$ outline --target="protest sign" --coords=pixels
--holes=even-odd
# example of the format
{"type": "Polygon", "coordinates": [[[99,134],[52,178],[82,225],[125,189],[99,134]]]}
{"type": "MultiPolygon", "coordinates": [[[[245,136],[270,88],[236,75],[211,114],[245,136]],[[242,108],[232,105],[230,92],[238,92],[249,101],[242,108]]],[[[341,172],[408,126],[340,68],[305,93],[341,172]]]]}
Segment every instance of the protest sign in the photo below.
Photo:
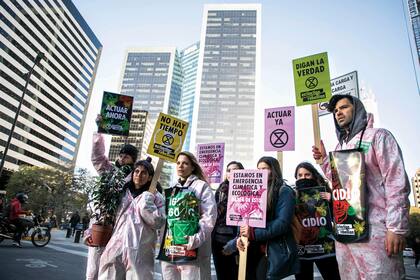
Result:
{"type": "Polygon", "coordinates": [[[160,113],[157,120],[153,134],[148,147],[147,154],[154,155],[162,159],[171,161],[176,163],[176,158],[179,153],[182,149],[183,143],[185,139],[187,132],[188,126],[188,122],[179,119],[167,114],[160,113]]]}
{"type": "MultiPolygon", "coordinates": [[[[336,78],[331,80],[331,89],[332,95],[340,94],[345,95],[349,95],[360,98],[359,97],[358,78],[357,71],[354,71],[336,78]]],[[[328,102],[322,102],[318,104],[318,116],[322,116],[330,113],[327,110],[328,102]]]]}
{"type": "Polygon", "coordinates": [[[226,222],[227,225],[237,226],[248,225],[254,227],[264,228],[266,223],[267,184],[268,175],[267,170],[234,170],[229,182],[228,205],[227,209],[226,222]]]}
{"type": "Polygon", "coordinates": [[[98,132],[101,133],[117,135],[127,136],[129,132],[129,128],[132,111],[133,97],[129,96],[121,95],[114,93],[108,92],[104,92],[100,114],[102,118],[98,126],[98,132]]]}
{"type": "Polygon", "coordinates": [[[297,189],[297,202],[295,208],[295,214],[300,224],[300,239],[298,243],[298,254],[301,259],[316,259],[324,257],[335,252],[334,240],[328,237],[332,234],[332,223],[328,201],[322,199],[320,193],[326,191],[325,187],[321,186],[316,187],[302,188],[297,189]]]}
{"type": "Polygon", "coordinates": [[[223,181],[222,176],[223,172],[224,156],[224,143],[212,143],[208,144],[197,144],[197,154],[198,160],[208,180],[208,183],[220,183],[223,181]]]}
{"type": "Polygon", "coordinates": [[[296,101],[296,105],[299,106],[319,103],[324,101],[328,101],[331,97],[330,75],[329,72],[328,56],[326,52],[322,53],[296,59],[293,60],[293,70],[295,87],[296,101]]]}
{"type": "Polygon", "coordinates": [[[293,105],[288,107],[281,107],[277,108],[265,109],[265,132],[264,151],[293,151],[295,148],[295,109],[293,105]]]}

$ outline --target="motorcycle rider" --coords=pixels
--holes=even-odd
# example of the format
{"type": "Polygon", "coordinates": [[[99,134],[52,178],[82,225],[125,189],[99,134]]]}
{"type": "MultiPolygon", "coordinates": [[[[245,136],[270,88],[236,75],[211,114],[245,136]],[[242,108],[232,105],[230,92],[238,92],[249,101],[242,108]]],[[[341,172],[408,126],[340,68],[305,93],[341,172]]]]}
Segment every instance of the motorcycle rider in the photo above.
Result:
{"type": "Polygon", "coordinates": [[[15,197],[11,200],[9,218],[10,223],[16,225],[16,230],[13,239],[13,246],[21,248],[22,247],[20,241],[23,233],[26,227],[34,226],[32,221],[28,220],[20,217],[20,215],[25,214],[30,214],[30,211],[22,211],[22,204],[26,203],[28,199],[28,195],[24,193],[17,193],[15,197]]]}

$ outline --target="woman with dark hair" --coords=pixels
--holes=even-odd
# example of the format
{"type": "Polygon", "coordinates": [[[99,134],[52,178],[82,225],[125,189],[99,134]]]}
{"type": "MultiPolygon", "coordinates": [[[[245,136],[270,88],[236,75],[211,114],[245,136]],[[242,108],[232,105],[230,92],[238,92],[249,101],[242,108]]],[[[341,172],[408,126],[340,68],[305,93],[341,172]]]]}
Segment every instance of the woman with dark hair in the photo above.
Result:
{"type": "Polygon", "coordinates": [[[228,242],[236,237],[237,233],[237,226],[226,226],[226,220],[227,202],[228,196],[230,175],[232,174],[233,170],[244,169],[243,165],[239,162],[233,161],[227,165],[225,179],[216,191],[215,197],[217,205],[217,219],[212,235],[212,249],[213,259],[217,277],[218,280],[222,280],[238,279],[238,266],[236,262],[236,255],[226,251],[224,248],[228,242]]]}
{"type": "Polygon", "coordinates": [[[167,211],[167,221],[163,236],[162,243],[158,258],[161,260],[163,279],[190,279],[211,280],[211,274],[210,262],[211,254],[211,235],[217,215],[215,199],[212,191],[197,160],[193,154],[183,151],[177,157],[176,168],[179,179],[175,185],[165,191],[167,211]]]}
{"type": "MultiPolygon", "coordinates": [[[[278,160],[272,157],[263,157],[258,161],[257,168],[261,170],[268,170],[268,176],[267,205],[266,228],[254,228],[247,226],[240,226],[240,235],[247,237],[250,243],[249,248],[256,247],[260,250],[250,255],[248,250],[247,271],[247,279],[281,279],[285,277],[296,273],[299,269],[299,264],[297,256],[297,249],[292,230],[291,224],[294,213],[295,201],[294,191],[284,182],[278,160]]],[[[237,241],[238,250],[245,250],[245,245],[239,237],[237,241]]]]}
{"type": "MultiPolygon", "coordinates": [[[[331,248],[331,252],[320,255],[319,253],[312,256],[305,257],[307,256],[300,257],[300,272],[295,275],[296,280],[308,280],[313,279],[313,267],[314,261],[317,266],[323,278],[323,279],[330,280],[340,279],[337,261],[335,255],[334,248],[331,248]]],[[[295,168],[296,189],[298,193],[303,188],[310,188],[319,186],[323,186],[326,188],[326,192],[319,192],[322,199],[327,201],[330,207],[331,192],[332,192],[327,182],[311,163],[307,162],[302,162],[295,168]]],[[[334,245],[334,242],[330,243],[334,245]]]]}
{"type": "Polygon", "coordinates": [[[117,211],[115,224],[112,236],[101,256],[99,271],[99,279],[153,279],[155,246],[157,239],[157,235],[156,231],[162,227],[165,222],[164,199],[162,195],[154,189],[150,189],[151,182],[154,175],[154,169],[151,163],[151,157],[146,160],[142,160],[135,163],[131,179],[125,186],[125,192],[117,211]]]}

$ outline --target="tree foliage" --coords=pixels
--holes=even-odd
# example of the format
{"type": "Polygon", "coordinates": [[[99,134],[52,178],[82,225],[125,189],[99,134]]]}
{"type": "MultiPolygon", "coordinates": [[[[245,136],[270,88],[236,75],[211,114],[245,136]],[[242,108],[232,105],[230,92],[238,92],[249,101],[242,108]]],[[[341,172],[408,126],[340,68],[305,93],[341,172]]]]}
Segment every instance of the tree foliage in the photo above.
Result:
{"type": "Polygon", "coordinates": [[[39,213],[45,217],[49,211],[57,216],[57,221],[60,222],[62,217],[65,218],[67,213],[77,210],[82,212],[85,211],[89,196],[92,191],[90,189],[95,179],[84,169],[76,171],[76,173],[50,168],[31,166],[21,166],[18,171],[14,172],[9,181],[6,187],[10,199],[15,196],[17,192],[24,192],[28,194],[29,200],[25,208],[33,210],[35,213],[39,213]]]}

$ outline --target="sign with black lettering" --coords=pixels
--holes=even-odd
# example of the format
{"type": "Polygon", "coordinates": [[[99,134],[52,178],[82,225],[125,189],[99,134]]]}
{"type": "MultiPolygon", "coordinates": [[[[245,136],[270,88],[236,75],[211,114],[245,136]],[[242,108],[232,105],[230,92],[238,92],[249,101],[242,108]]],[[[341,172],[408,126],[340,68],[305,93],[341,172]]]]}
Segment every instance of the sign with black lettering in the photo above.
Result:
{"type": "Polygon", "coordinates": [[[101,109],[100,114],[102,118],[98,126],[98,132],[101,133],[117,135],[127,136],[129,132],[130,121],[131,119],[133,101],[133,97],[131,96],[122,95],[105,91],[103,95],[102,105],[101,109]]]}
{"type": "MultiPolygon", "coordinates": [[[[359,98],[359,94],[358,79],[357,71],[354,71],[336,78],[331,80],[331,89],[332,95],[340,94],[343,95],[350,95],[359,98]]],[[[328,105],[328,101],[324,102],[318,103],[318,115],[320,116],[325,115],[330,113],[327,111],[328,105]]]]}
{"type": "Polygon", "coordinates": [[[324,101],[328,101],[331,97],[330,77],[328,60],[328,56],[326,52],[318,54],[292,60],[296,97],[296,105],[299,106],[319,103],[324,101]]]}
{"type": "Polygon", "coordinates": [[[157,120],[153,134],[148,147],[147,154],[154,155],[162,159],[171,161],[176,163],[176,158],[179,153],[182,149],[183,144],[187,133],[188,126],[188,122],[181,120],[170,115],[167,115],[163,113],[160,113],[157,120]]]}

